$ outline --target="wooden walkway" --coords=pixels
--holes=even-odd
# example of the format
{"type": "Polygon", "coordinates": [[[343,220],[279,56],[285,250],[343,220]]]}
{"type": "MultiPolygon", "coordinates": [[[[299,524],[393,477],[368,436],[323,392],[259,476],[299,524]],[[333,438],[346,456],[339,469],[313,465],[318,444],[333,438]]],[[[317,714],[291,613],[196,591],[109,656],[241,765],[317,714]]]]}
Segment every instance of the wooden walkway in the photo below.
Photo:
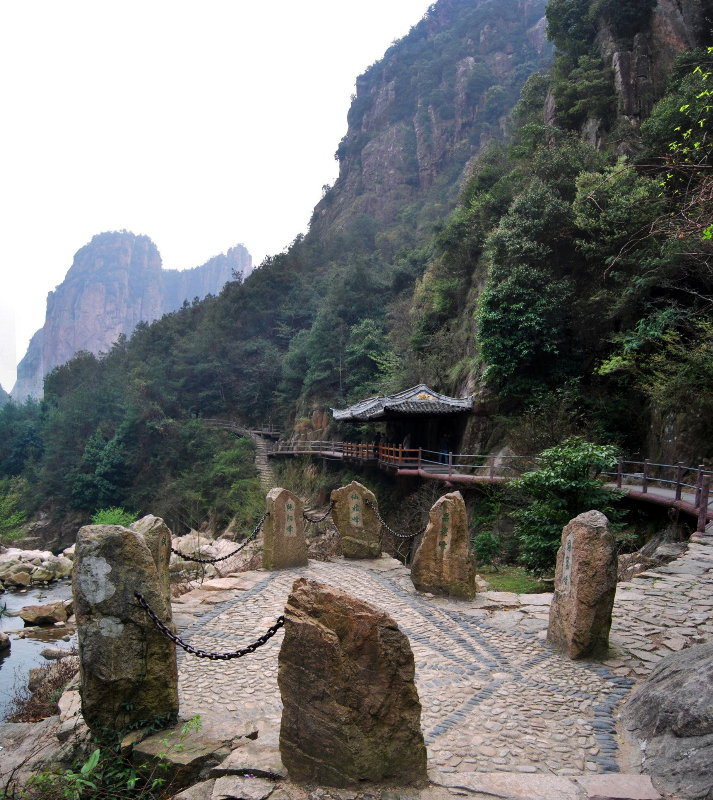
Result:
{"type": "MultiPolygon", "coordinates": [[[[421,448],[407,448],[397,445],[377,445],[331,441],[302,441],[286,442],[278,441],[267,454],[272,457],[305,455],[363,465],[372,465],[397,475],[440,481],[450,485],[487,484],[505,483],[536,467],[537,458],[533,456],[501,456],[432,451],[421,448]]],[[[627,461],[621,460],[616,472],[603,474],[605,485],[623,492],[631,499],[674,509],[697,518],[697,531],[702,532],[713,517],[713,499],[710,495],[710,483],[713,473],[702,465],[694,467],[682,464],[660,464],[649,461],[627,461]]]]}

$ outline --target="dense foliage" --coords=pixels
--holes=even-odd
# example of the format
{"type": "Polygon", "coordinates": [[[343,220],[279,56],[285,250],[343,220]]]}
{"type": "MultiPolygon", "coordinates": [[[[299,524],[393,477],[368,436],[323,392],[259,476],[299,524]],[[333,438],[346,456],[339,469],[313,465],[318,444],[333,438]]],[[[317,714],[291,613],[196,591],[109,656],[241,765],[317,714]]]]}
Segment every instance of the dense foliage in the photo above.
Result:
{"type": "Polygon", "coordinates": [[[597,477],[602,473],[616,469],[616,449],[611,446],[596,445],[577,438],[566,439],[561,445],[542,451],[536,469],[526,473],[513,484],[513,489],[523,493],[527,500],[526,505],[513,514],[516,522],[515,531],[520,543],[520,562],[536,575],[551,572],[561,539],[563,527],[578,514],[592,510],[599,510],[614,522],[622,516],[615,505],[619,496],[616,491],[605,488],[597,477]]]}
{"type": "MultiPolygon", "coordinates": [[[[551,440],[529,438],[539,448],[575,432],[640,453],[653,414],[684,414],[700,442],[713,441],[710,393],[713,289],[710,79],[713,56],[705,49],[682,55],[671,74],[670,85],[641,129],[620,133],[613,82],[596,49],[595,35],[603,19],[621,42],[648,25],[652,3],[549,0],[549,31],[558,51],[553,71],[529,76],[511,118],[511,136],[506,143],[494,137],[533,64],[531,42],[513,48],[524,57],[505,84],[498,83],[486,57],[474,58],[465,91],[480,115],[471,133],[487,143],[458,182],[473,142],[456,154],[423,192],[390,199],[390,222],[382,224],[364,209],[378,206],[378,198],[345,194],[349,171],[375,143],[374,86],[398,86],[391,122],[426,130],[422,112],[449,131],[458,65],[474,46],[468,32],[489,14],[509,13],[502,3],[458,0],[435,9],[362,78],[350,114],[350,133],[340,147],[342,182],[324,194],[308,234],[262,264],[244,283],[230,282],[219,295],[182,308],[120,342],[103,358],[81,353],[47,378],[43,403],[5,404],[0,410],[0,497],[7,531],[23,516],[44,507],[86,516],[109,506],[159,514],[181,529],[211,518],[216,525],[251,523],[261,502],[250,443],[204,425],[204,417],[223,416],[311,432],[324,408],[424,381],[449,394],[478,388],[500,425],[489,447],[524,429],[523,420],[544,420],[551,440]],[[595,118],[603,143],[597,150],[581,134],[581,127],[595,118]],[[542,122],[548,93],[555,101],[554,117],[542,122]],[[460,186],[460,202],[451,213],[450,199],[460,186]]],[[[414,142],[401,166],[419,181],[414,142]]],[[[490,26],[493,47],[502,34],[490,26]]]]}

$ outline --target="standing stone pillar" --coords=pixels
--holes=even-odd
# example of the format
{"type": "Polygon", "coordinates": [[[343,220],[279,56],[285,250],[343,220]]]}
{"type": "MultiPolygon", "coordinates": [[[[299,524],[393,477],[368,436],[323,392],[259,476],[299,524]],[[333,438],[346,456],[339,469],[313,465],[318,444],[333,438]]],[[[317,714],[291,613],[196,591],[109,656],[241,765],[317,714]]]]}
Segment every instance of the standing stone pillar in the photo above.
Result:
{"type": "Polygon", "coordinates": [[[270,570],[297,567],[307,565],[307,547],[304,532],[303,505],[299,498],[288,490],[281,488],[274,488],[267,494],[267,508],[268,514],[263,525],[263,568],[270,570]]]}
{"type": "Polygon", "coordinates": [[[285,635],[278,659],[278,680],[283,706],[280,739],[280,755],[291,780],[334,786],[362,785],[365,781],[410,784],[426,781],[426,750],[420,725],[421,706],[414,680],[414,660],[408,639],[386,613],[337,589],[300,578],[294,584],[285,609],[285,635]]]}
{"type": "Polygon", "coordinates": [[[554,595],[550,610],[547,640],[572,659],[602,654],[607,650],[617,578],[617,558],[615,540],[606,516],[599,511],[588,511],[571,520],[563,530],[561,544],[557,554],[554,595]]]}
{"type": "Polygon", "coordinates": [[[157,568],[159,582],[166,604],[170,607],[171,602],[170,579],[169,567],[171,555],[172,532],[163,520],[153,515],[148,515],[131,524],[131,529],[142,535],[151,553],[157,568]]]}
{"type": "Polygon", "coordinates": [[[348,485],[331,492],[332,510],[332,518],[341,538],[343,557],[356,559],[377,558],[381,556],[381,525],[375,511],[378,507],[375,495],[360,483],[353,481],[348,485]]]}
{"type": "Polygon", "coordinates": [[[143,723],[174,722],[178,712],[177,671],[175,645],[158,630],[134,597],[134,592],[140,592],[162,622],[172,630],[171,610],[160,576],[160,570],[142,534],[118,525],[94,525],[83,527],[78,533],[73,569],[73,598],[77,622],[80,665],[80,689],[83,717],[92,731],[100,737],[143,723]]]}
{"type": "Polygon", "coordinates": [[[470,548],[470,541],[465,504],[460,492],[455,491],[444,495],[434,504],[429,513],[429,521],[421,542],[414,556],[411,569],[411,576],[415,587],[420,591],[441,595],[464,598],[471,598],[476,594],[475,573],[475,560],[470,548]]]}

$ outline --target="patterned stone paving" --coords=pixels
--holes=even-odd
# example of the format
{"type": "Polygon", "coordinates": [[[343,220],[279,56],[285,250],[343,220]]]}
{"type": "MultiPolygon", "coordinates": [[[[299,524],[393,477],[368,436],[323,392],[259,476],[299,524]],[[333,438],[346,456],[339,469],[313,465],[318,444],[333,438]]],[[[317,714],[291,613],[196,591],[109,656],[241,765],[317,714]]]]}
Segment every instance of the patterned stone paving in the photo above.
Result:
{"type": "MultiPolygon", "coordinates": [[[[417,594],[411,584],[407,569],[391,558],[374,561],[311,563],[306,568],[269,573],[253,572],[240,577],[255,584],[228,601],[216,604],[180,633],[193,645],[215,651],[235,650],[253,639],[280,614],[294,579],[304,576],[336,586],[385,610],[394,617],[411,641],[416,663],[416,680],[423,707],[422,723],[429,751],[429,769],[442,774],[497,771],[567,775],[618,771],[614,713],[633,682],[602,665],[573,662],[554,652],[541,638],[541,632],[513,629],[496,617],[497,626],[475,603],[457,603],[417,594]]],[[[182,707],[192,712],[220,708],[235,715],[236,721],[263,718],[277,727],[281,709],[276,679],[280,635],[250,657],[228,662],[208,662],[184,655],[179,666],[182,707]]]]}

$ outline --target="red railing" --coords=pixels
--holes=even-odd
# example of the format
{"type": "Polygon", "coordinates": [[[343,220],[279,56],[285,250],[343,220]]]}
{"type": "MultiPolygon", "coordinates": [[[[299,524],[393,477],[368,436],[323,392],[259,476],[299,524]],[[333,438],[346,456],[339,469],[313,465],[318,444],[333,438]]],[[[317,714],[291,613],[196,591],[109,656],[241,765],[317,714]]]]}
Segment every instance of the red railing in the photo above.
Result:
{"type": "MultiPolygon", "coordinates": [[[[373,463],[384,469],[395,470],[398,474],[459,483],[492,483],[505,482],[536,466],[537,458],[532,456],[495,456],[491,454],[466,454],[417,448],[406,448],[402,445],[303,440],[277,442],[270,450],[271,454],[308,454],[359,462],[373,463]]],[[[603,473],[602,478],[613,478],[610,483],[634,498],[681,510],[698,517],[698,532],[704,531],[708,520],[713,518],[713,498],[709,489],[713,471],[702,465],[695,467],[687,466],[680,462],[676,464],[659,464],[649,460],[639,461],[620,460],[616,472],[603,473]]]]}

